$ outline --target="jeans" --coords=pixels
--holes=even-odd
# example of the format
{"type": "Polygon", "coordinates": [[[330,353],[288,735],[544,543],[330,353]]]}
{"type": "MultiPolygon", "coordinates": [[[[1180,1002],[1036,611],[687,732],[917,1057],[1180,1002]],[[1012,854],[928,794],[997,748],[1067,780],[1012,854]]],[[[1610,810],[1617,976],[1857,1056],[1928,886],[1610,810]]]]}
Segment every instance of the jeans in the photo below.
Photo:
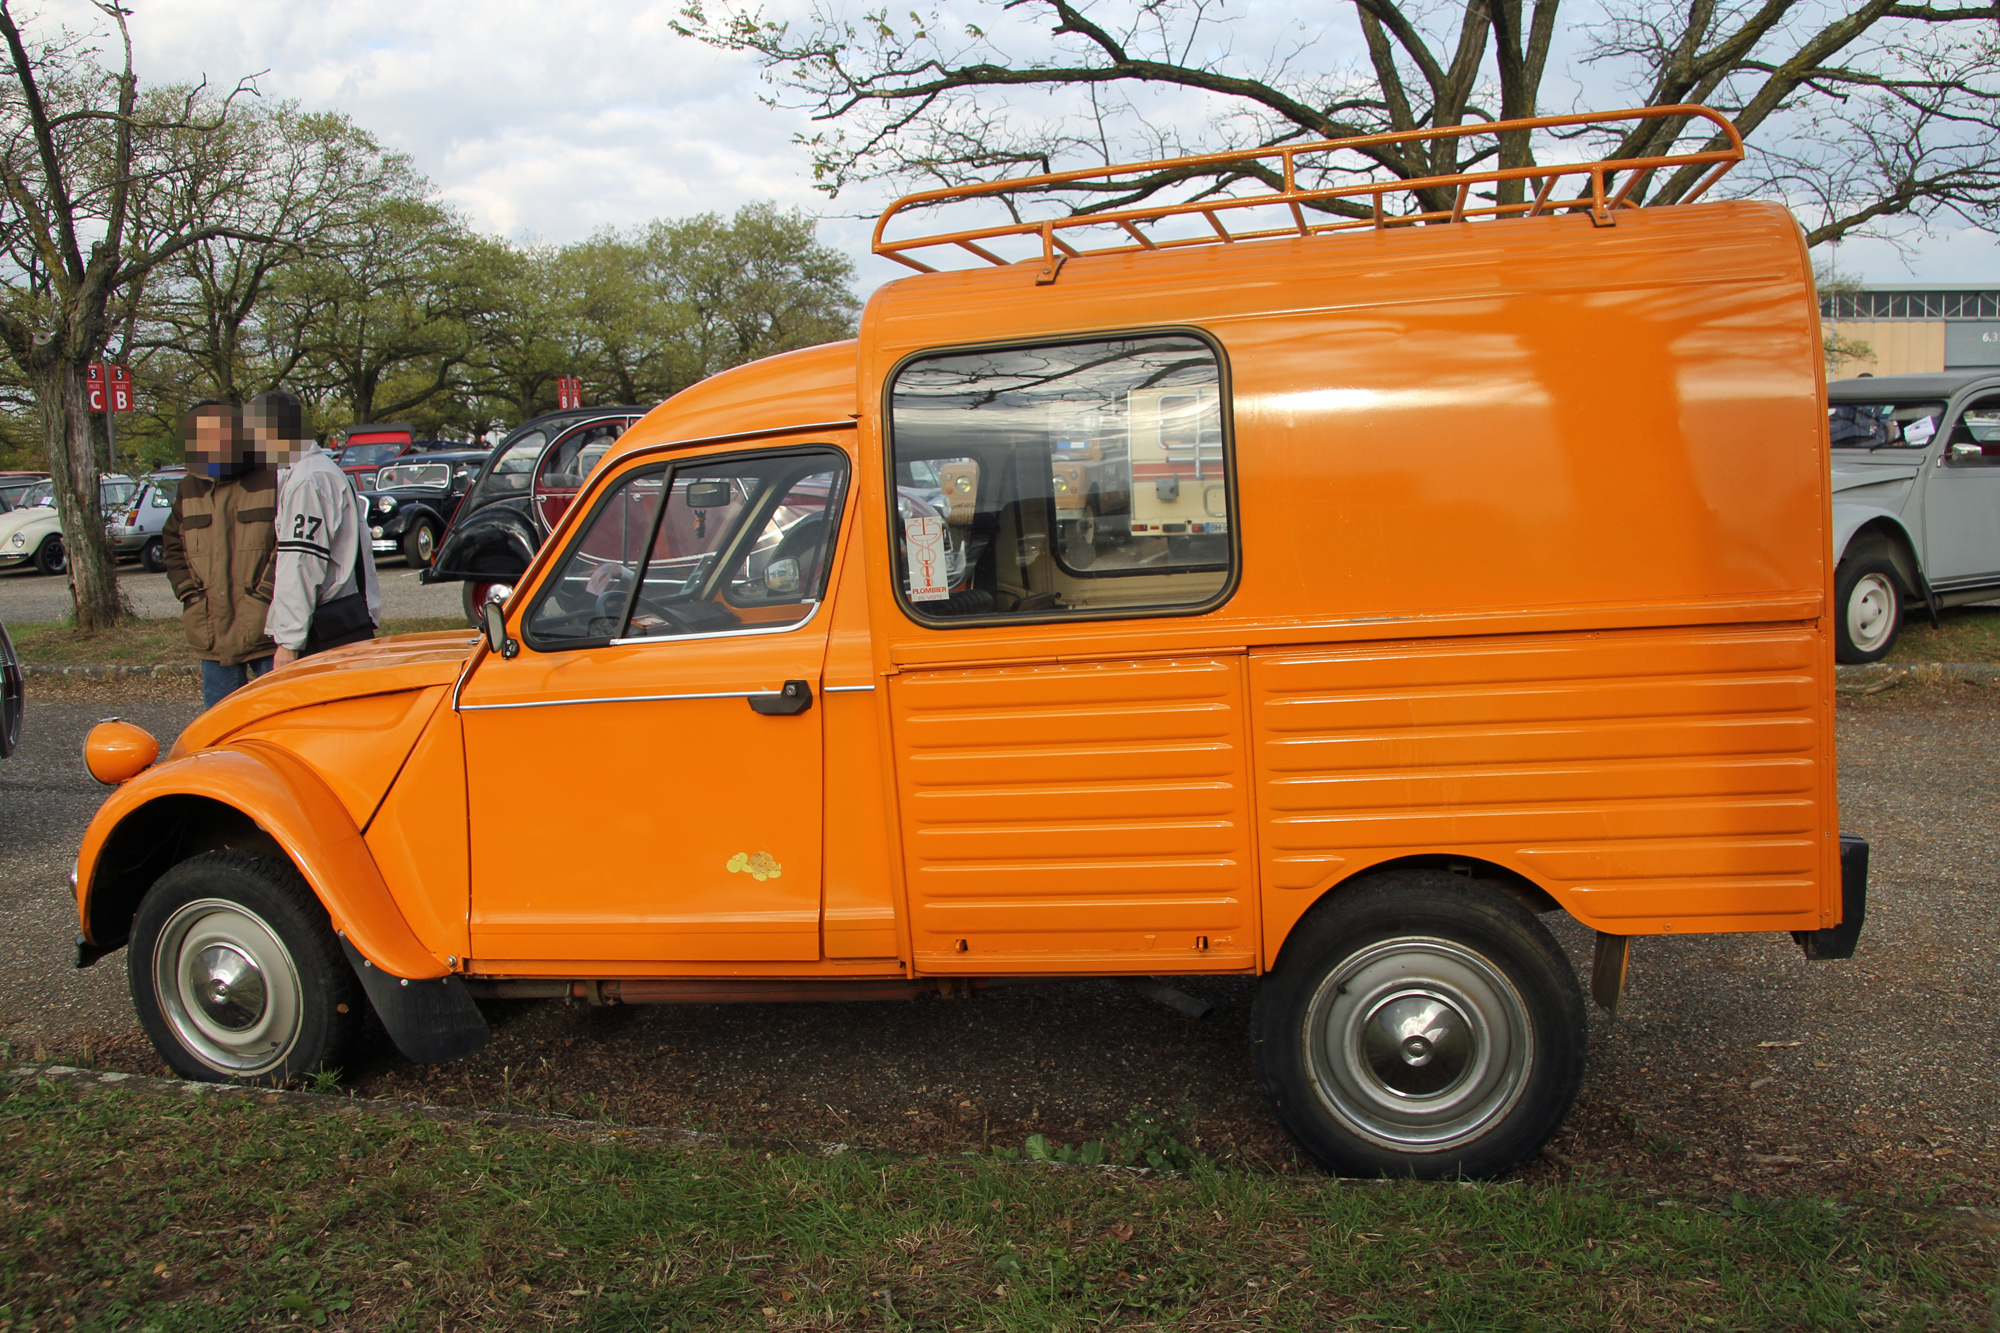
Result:
{"type": "Polygon", "coordinates": [[[209,660],[202,660],[202,686],[205,707],[212,707],[224,697],[256,677],[273,670],[273,657],[267,656],[232,666],[209,660]]]}

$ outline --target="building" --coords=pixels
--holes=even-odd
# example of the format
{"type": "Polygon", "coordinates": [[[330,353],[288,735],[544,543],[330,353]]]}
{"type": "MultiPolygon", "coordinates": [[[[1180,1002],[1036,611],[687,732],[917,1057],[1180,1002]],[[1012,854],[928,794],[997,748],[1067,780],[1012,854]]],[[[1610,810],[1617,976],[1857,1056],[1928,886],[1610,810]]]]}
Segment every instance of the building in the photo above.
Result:
{"type": "Polygon", "coordinates": [[[1859,287],[1822,294],[1821,305],[1831,378],[1845,378],[1865,373],[1891,375],[2000,365],[2000,282],[1980,284],[1933,284],[1923,287],[1859,287]]]}

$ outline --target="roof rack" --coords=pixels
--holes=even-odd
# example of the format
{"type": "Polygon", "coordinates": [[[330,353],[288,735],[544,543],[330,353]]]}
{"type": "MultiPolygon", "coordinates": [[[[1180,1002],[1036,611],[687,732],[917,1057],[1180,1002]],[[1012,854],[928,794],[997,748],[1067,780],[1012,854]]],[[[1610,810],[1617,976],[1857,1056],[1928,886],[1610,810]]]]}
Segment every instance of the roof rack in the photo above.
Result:
{"type": "Polygon", "coordinates": [[[874,233],[872,251],[923,273],[938,270],[908,252],[952,246],[995,266],[1013,264],[983,243],[1006,236],[1039,236],[1044,264],[1038,282],[1052,282],[1066,258],[1357,230],[1584,211],[1601,226],[1613,223],[1615,209],[1640,207],[1633,192],[1659,168],[1709,164],[1711,168],[1678,203],[1694,203],[1744,156],[1743,138],[1729,119],[1705,105],[1680,104],[1589,114],[1528,118],[1436,129],[1385,133],[1271,148],[1234,151],[976,183],[904,196],[882,213],[874,233]],[[1711,122],[1729,146],[1645,157],[1537,165],[1315,188],[1298,185],[1299,159],[1379,145],[1446,140],[1511,131],[1612,124],[1673,118],[1699,118],[1711,122]],[[1086,181],[1112,181],[1149,174],[1274,160],[1280,164],[1283,187],[1257,194],[1197,199],[885,240],[890,221],[904,211],[970,198],[989,197],[1086,181]],[[1302,205],[1341,199],[1370,199],[1372,206],[1368,217],[1308,223],[1302,205]],[[1291,225],[1231,231],[1223,218],[1240,210],[1275,205],[1289,208],[1291,225]],[[1434,190],[1453,190],[1453,206],[1402,213],[1385,212],[1384,197],[1434,190]],[[1531,182],[1534,196],[1519,202],[1471,205],[1473,187],[1512,180],[1531,182]],[[1150,237],[1143,228],[1171,217],[1204,217],[1213,235],[1150,237]],[[1064,237],[1065,232],[1110,225],[1121,229],[1126,240],[1085,250],[1064,237]],[[1558,181],[1588,176],[1588,189],[1571,198],[1553,198],[1558,181]]]}

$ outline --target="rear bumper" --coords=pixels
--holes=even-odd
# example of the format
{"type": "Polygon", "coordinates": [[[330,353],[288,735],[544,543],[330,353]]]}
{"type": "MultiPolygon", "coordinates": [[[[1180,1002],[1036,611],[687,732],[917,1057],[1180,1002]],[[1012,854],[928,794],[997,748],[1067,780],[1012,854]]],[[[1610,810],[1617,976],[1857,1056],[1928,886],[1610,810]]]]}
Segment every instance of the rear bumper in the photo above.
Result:
{"type": "Polygon", "coordinates": [[[1842,918],[1839,925],[1811,931],[1792,931],[1793,936],[1809,960],[1847,959],[1853,956],[1866,916],[1869,845],[1861,836],[1842,832],[1840,836],[1840,857],[1842,892],[1842,918]]]}

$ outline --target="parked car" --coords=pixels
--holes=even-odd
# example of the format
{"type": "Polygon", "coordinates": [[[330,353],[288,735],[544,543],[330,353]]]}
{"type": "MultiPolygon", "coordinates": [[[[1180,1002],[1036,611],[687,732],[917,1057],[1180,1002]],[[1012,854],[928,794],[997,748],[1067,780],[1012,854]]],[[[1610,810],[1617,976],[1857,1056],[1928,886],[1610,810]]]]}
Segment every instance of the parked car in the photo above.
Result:
{"type": "MultiPolygon", "coordinates": [[[[1789,937],[1809,959],[1852,957],[1865,916],[1867,843],[1839,829],[1824,380],[1814,278],[1795,218],[1770,201],[1608,202],[1616,161],[1537,163],[1540,187],[1518,203],[1429,211],[1431,225],[1381,226],[1434,198],[1491,199],[1495,172],[1343,188],[1375,217],[1276,227],[1324,198],[1290,146],[1238,155],[1244,178],[1284,181],[1267,195],[1128,208],[1107,240],[1087,216],[904,236],[903,200],[877,225],[878,249],[991,258],[996,267],[907,276],[872,293],[855,338],[726,370],[668,399],[595,460],[566,461],[563,512],[509,599],[482,605],[482,633],[400,636],[320,654],[260,678],[194,719],[168,752],[128,722],[101,723],[84,748],[93,775],[119,785],[86,830],[75,871],[83,964],[123,946],[136,1013],[163,1059],[187,1078],[271,1083],[345,1065],[372,1012],[408,1059],[458,1058],[487,1040],[481,996],[638,1003],[905,998],[1037,978],[1257,977],[1249,1058],[1278,1123],[1330,1170],[1414,1178],[1491,1177],[1537,1155],[1568,1114],[1587,1069],[1585,988],[1545,914],[1595,935],[1588,994],[1616,1009],[1636,937],[1789,937]],[[1058,446],[1087,412],[1102,454],[1134,461],[1129,541],[1062,542],[1058,446]],[[952,489],[918,506],[919,462],[952,489]],[[954,562],[954,513],[974,546],[954,562]]],[[[1700,144],[1731,125],[1709,110],[1667,108],[1484,126],[1482,134],[1704,118],[1700,144]]],[[[1659,170],[1726,167],[1740,148],[1662,155],[1659,170]]],[[[1159,167],[1106,168],[1107,190],[1159,167]]],[[[545,457],[516,473],[531,503],[545,457]]]]}
{"type": "Polygon", "coordinates": [[[24,715],[25,675],[18,654],[4,625],[0,622],[0,759],[10,756],[18,744],[24,715]]]}
{"type": "Polygon", "coordinates": [[[436,551],[438,539],[448,527],[488,456],[485,450],[407,455],[377,470],[372,485],[363,487],[362,498],[369,511],[373,551],[378,555],[401,554],[409,568],[427,569],[436,551]]]}
{"type": "MultiPolygon", "coordinates": [[[[24,497],[23,506],[0,517],[0,570],[32,563],[42,574],[57,575],[67,571],[67,558],[52,497],[52,483],[42,482],[24,497]]],[[[100,478],[100,510],[107,515],[125,508],[139,489],[137,481],[121,474],[107,474],[100,478]]]]}
{"type": "Polygon", "coordinates": [[[332,450],[336,464],[354,480],[357,488],[365,488],[372,480],[373,474],[380,466],[415,451],[414,428],[407,423],[375,423],[351,428],[338,446],[332,450]]]}
{"type": "Polygon", "coordinates": [[[1920,375],[1864,377],[1833,382],[1827,387],[1833,499],[1837,656],[1844,663],[1874,662],[1891,651],[1906,613],[1913,605],[1929,612],[2000,597],[2000,367],[1920,375]]]}
{"type": "Polygon", "coordinates": [[[45,472],[17,471],[0,472],[0,504],[5,504],[0,512],[20,507],[27,495],[49,480],[49,474],[45,472]]]}
{"type": "Polygon", "coordinates": [[[507,434],[493,450],[438,546],[434,559],[421,576],[424,582],[463,581],[463,606],[469,623],[478,624],[479,610],[491,588],[512,583],[524,572],[553,525],[560,520],[579,489],[619,436],[647,410],[639,407],[617,406],[566,410],[534,418],[507,434]]]}
{"type": "Polygon", "coordinates": [[[116,555],[120,557],[136,557],[146,573],[164,572],[163,533],[179,485],[186,475],[185,468],[159,469],[148,476],[128,506],[115,514],[108,515],[107,532],[113,541],[116,555]]]}

